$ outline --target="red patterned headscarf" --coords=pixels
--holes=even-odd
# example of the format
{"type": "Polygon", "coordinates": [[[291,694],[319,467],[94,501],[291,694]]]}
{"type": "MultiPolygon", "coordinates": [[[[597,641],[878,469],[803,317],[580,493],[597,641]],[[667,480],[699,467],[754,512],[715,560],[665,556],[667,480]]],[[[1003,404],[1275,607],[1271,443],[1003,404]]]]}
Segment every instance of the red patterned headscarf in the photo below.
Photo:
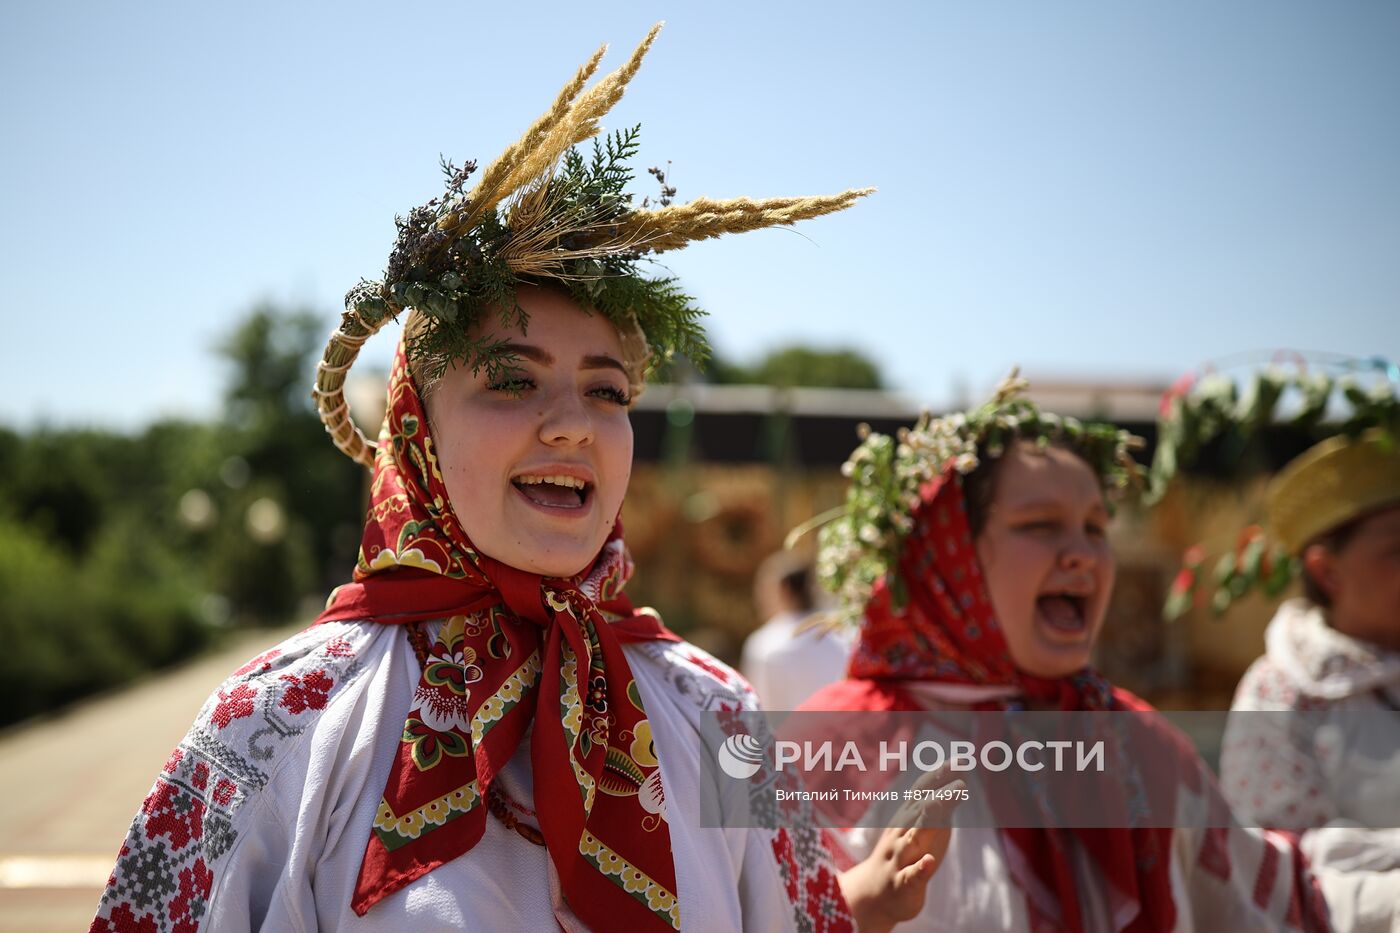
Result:
{"type": "Polygon", "coordinates": [[[353,583],[338,588],[319,621],[368,620],[391,625],[445,619],[427,656],[371,833],[351,906],[360,916],[390,894],[473,848],[484,835],[490,787],[533,723],[530,748],[540,829],[570,909],[591,928],[679,929],[680,921],[663,790],[649,722],[621,645],[629,641],[674,638],[653,615],[636,612],[621,590],[631,570],[618,523],[591,569],[571,580],[546,578],[499,563],[474,548],[453,511],[436,458],[425,410],[406,365],[402,342],[390,377],[388,406],[374,468],[370,506],[353,583]]]}
{"type": "MultiPolygon", "coordinates": [[[[951,467],[922,487],[912,531],[903,548],[897,572],[906,595],[905,605],[897,610],[885,580],[877,584],[868,603],[848,672],[850,678],[881,682],[891,689],[896,707],[919,709],[912,699],[899,700],[898,682],[930,681],[1015,688],[1018,699],[978,705],[983,709],[1012,708],[1030,699],[1050,702],[1062,710],[1146,709],[1141,700],[1112,686],[1091,667],[1063,679],[1033,678],[1015,667],[993,608],[973,542],[960,475],[951,467]]],[[[1064,834],[1072,834],[1093,860],[1100,874],[1121,899],[1139,904],[1138,916],[1124,929],[1130,933],[1164,933],[1174,927],[1176,912],[1171,893],[1169,867],[1170,829],[1002,829],[1007,842],[1017,850],[1032,876],[1024,886],[1053,892],[1058,918],[1027,890],[1028,913],[1033,930],[1080,932],[1083,924],[1064,834]]],[[[888,697],[875,702],[890,709],[888,697]]]]}
{"type": "Polygon", "coordinates": [[[1091,668],[1064,679],[1045,679],[1026,674],[1015,666],[993,609],[972,539],[960,475],[951,467],[919,489],[921,504],[900,557],[898,573],[907,598],[906,605],[896,611],[887,581],[878,581],[871,595],[849,666],[849,676],[876,679],[932,680],[963,684],[1013,687],[1026,698],[1048,701],[1065,710],[1102,710],[1112,708],[1112,687],[1091,668]]]}

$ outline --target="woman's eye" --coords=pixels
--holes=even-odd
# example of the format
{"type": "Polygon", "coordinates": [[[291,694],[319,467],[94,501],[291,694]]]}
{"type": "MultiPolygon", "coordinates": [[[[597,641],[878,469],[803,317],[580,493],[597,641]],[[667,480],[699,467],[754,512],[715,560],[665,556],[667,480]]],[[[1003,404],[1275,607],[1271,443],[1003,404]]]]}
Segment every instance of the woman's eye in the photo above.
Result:
{"type": "Polygon", "coordinates": [[[1085,530],[1088,535],[1092,537],[1101,538],[1106,535],[1106,526],[1100,523],[1094,522],[1090,522],[1085,525],[1085,530]]]}
{"type": "Polygon", "coordinates": [[[1043,532],[1056,531],[1059,527],[1059,522],[1047,519],[1024,522],[1018,527],[1023,531],[1043,532]]]}
{"type": "Polygon", "coordinates": [[[631,400],[627,392],[614,386],[602,386],[591,391],[590,394],[596,397],[605,399],[620,406],[626,406],[630,404],[631,400]]]}
{"type": "Polygon", "coordinates": [[[518,394],[536,386],[532,379],[521,377],[499,379],[488,384],[488,390],[495,392],[506,392],[518,394]]]}

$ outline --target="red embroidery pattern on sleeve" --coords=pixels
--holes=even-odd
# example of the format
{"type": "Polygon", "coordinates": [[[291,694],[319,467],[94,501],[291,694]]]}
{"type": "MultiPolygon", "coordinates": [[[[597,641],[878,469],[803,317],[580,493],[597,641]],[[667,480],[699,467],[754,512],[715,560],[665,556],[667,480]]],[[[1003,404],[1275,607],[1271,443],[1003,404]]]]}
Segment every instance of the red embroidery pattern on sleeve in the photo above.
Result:
{"type": "Polygon", "coordinates": [[[324,643],[325,630],[301,633],[280,649],[269,651],[243,666],[214,693],[196,723],[165,763],[130,828],[90,929],[91,933],[200,933],[210,913],[210,896],[218,867],[239,837],[234,818],[241,807],[267,784],[273,762],[309,724],[308,713],[325,709],[332,695],[360,668],[349,642],[339,635],[324,643]]]}

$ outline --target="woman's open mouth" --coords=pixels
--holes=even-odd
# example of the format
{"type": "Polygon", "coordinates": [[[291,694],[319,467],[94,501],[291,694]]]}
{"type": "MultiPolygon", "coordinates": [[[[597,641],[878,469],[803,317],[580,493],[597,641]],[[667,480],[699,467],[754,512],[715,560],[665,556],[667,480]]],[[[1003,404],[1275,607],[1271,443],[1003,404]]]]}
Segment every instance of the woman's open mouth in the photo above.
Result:
{"type": "Polygon", "coordinates": [[[537,505],[551,509],[580,510],[587,505],[593,490],[593,484],[577,477],[554,474],[549,475],[525,474],[512,479],[512,485],[527,499],[537,505]]]}
{"type": "Polygon", "coordinates": [[[1070,635],[1081,635],[1088,629],[1087,612],[1087,596],[1068,593],[1050,593],[1039,596],[1036,601],[1037,616],[1052,630],[1070,635]]]}

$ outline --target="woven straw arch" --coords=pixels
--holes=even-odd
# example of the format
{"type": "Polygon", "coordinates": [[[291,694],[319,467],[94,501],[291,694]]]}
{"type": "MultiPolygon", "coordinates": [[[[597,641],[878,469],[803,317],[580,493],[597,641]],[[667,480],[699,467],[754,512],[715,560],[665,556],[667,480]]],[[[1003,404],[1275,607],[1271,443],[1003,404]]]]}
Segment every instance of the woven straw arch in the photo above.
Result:
{"type": "Polygon", "coordinates": [[[322,358],[317,366],[315,386],[312,393],[319,415],[336,447],[352,459],[372,469],[377,448],[352,421],[343,390],[347,375],[365,341],[380,330],[400,309],[373,310],[349,307],[344,314],[339,328],[331,333],[322,358]]]}

